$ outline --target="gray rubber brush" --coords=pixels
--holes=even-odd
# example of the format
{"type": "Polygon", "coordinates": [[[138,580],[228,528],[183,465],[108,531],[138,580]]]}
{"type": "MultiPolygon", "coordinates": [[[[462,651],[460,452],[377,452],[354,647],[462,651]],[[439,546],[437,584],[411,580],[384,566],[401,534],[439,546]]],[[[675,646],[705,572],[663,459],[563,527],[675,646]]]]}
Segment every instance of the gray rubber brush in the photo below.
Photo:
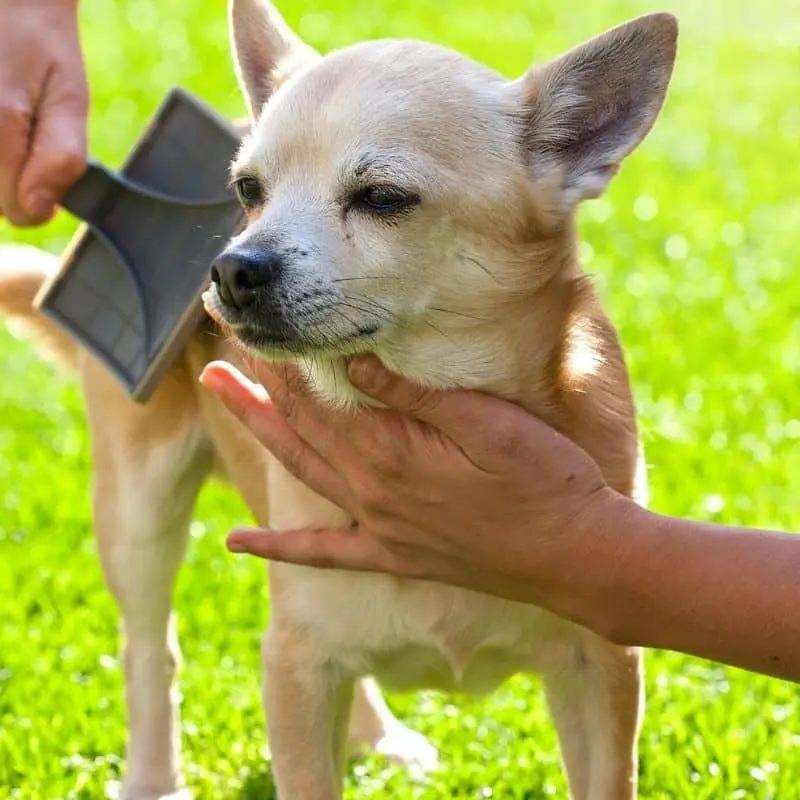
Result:
{"type": "Polygon", "coordinates": [[[228,167],[240,141],[235,128],[194,97],[181,89],[172,89],[119,173],[94,162],[62,200],[62,206],[85,222],[68,247],[61,269],[43,288],[35,302],[40,311],[63,328],[104,363],[135,401],[145,403],[195,330],[204,314],[200,298],[208,284],[211,264],[243,222],[242,211],[234,193],[228,188],[228,167]]]}

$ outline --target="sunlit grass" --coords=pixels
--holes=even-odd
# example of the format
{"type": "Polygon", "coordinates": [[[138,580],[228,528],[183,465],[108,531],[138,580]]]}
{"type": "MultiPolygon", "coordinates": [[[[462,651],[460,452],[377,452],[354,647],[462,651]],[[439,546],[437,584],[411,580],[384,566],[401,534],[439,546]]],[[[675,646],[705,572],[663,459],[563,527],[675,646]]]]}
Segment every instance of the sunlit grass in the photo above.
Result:
{"type": "MultiPolygon", "coordinates": [[[[545,58],[635,14],[662,8],[676,12],[683,24],[678,66],[667,106],[654,132],[616,180],[606,198],[587,205],[582,215],[586,265],[596,276],[627,351],[650,463],[654,506],[664,512],[739,523],[800,530],[800,304],[797,276],[800,247],[800,16],[790,0],[766,3],[614,0],[605,3],[413,0],[296,0],[281,4],[289,21],[322,51],[371,36],[419,36],[459,48],[513,76],[535,58],[545,58]]],[[[89,527],[87,439],[79,395],[68,379],[40,362],[30,346],[0,332],[0,499],[0,798],[102,798],[106,781],[119,777],[124,728],[115,610],[102,584],[89,527]]],[[[264,798],[269,781],[259,697],[258,639],[266,617],[262,564],[231,557],[223,548],[224,533],[246,515],[239,500],[217,487],[204,492],[177,598],[185,659],[183,683],[187,775],[199,798],[264,798]]],[[[794,798],[800,794],[800,744],[796,687],[672,654],[651,654],[648,660],[648,710],[641,748],[641,795],[646,798],[794,798]]],[[[92,151],[117,166],[169,86],[181,83],[231,116],[243,112],[229,60],[223,3],[210,0],[82,0],[82,14],[93,89],[92,151]]],[[[416,784],[375,758],[355,766],[349,777],[350,798],[538,798],[564,794],[554,737],[536,680],[518,677],[487,701],[426,695],[391,698],[397,712],[436,741],[443,753],[444,769],[427,784],[416,784]]],[[[64,217],[43,231],[15,234],[0,221],[0,238],[33,241],[58,251],[74,226],[64,217]]]]}

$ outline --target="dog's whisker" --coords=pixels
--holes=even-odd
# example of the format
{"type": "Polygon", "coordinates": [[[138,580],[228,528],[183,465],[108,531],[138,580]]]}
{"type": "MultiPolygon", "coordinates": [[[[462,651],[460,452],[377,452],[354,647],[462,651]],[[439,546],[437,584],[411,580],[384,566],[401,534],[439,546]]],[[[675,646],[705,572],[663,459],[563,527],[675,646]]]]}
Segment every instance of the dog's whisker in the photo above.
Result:
{"type": "Polygon", "coordinates": [[[369,275],[371,276],[358,276],[334,279],[332,282],[337,283],[359,280],[383,280],[400,281],[400,276],[369,275]]]}
{"type": "Polygon", "coordinates": [[[354,320],[349,317],[341,308],[335,306],[329,309],[337,314],[347,322],[347,324],[353,328],[357,328],[358,327],[354,320]]]}
{"type": "Polygon", "coordinates": [[[381,307],[377,308],[360,306],[355,304],[342,301],[342,305],[355,311],[364,314],[369,314],[375,319],[384,320],[391,317],[391,314],[388,309],[381,307]]]}
{"type": "Polygon", "coordinates": [[[344,298],[352,303],[357,303],[366,304],[367,308],[361,308],[362,311],[371,311],[371,313],[375,313],[375,309],[379,309],[381,313],[387,317],[391,317],[392,313],[390,309],[375,300],[361,296],[355,296],[346,295],[344,298]]]}
{"type": "Polygon", "coordinates": [[[310,380],[313,380],[313,360],[311,356],[305,354],[301,356],[301,360],[304,366],[306,373],[310,380]]]}
{"type": "Polygon", "coordinates": [[[488,321],[484,318],[457,311],[445,308],[430,306],[430,310],[441,313],[451,314],[452,315],[470,319],[483,322],[488,321]]]}
{"type": "Polygon", "coordinates": [[[458,257],[461,260],[473,264],[483,271],[497,283],[500,283],[497,279],[489,269],[477,259],[475,257],[468,255],[464,253],[460,253],[458,257]]]}
{"type": "Polygon", "coordinates": [[[450,337],[439,328],[432,323],[428,320],[425,320],[425,324],[447,340],[451,342],[453,341],[450,337]]]}

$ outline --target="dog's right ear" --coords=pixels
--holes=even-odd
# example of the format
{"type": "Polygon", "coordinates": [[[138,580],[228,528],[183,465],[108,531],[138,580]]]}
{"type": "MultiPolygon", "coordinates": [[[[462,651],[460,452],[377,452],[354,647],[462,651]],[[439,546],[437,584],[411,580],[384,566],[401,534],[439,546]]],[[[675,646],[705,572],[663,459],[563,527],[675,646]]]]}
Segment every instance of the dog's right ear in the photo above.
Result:
{"type": "Polygon", "coordinates": [[[289,26],[269,0],[229,0],[229,25],[236,71],[241,89],[247,101],[252,119],[257,120],[265,103],[284,81],[304,66],[321,57],[315,50],[303,42],[289,26]]]}

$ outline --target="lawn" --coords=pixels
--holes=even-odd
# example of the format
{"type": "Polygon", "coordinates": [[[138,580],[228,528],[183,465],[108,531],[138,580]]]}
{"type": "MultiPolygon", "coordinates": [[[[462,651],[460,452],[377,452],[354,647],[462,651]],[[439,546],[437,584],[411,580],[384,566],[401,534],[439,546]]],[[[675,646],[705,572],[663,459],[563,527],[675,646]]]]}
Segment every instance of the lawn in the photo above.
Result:
{"type": "MultiPolygon", "coordinates": [[[[312,44],[326,51],[370,36],[415,36],[454,46],[511,75],[633,15],[662,8],[674,11],[683,23],[678,65],[667,105],[656,129],[601,200],[587,204],[582,213],[585,265],[596,277],[628,355],[649,462],[654,506],[661,512],[800,532],[800,256],[800,17],[792,0],[751,3],[744,0],[607,0],[590,4],[573,0],[392,0],[285,0],[284,13],[312,44]]],[[[103,586],[90,530],[88,441],[79,394],[70,380],[41,362],[30,345],[0,329],[0,759],[0,799],[101,798],[107,782],[119,779],[124,733],[116,611],[103,586]]],[[[226,554],[223,535],[247,515],[239,499],[221,487],[207,487],[202,496],[176,598],[185,661],[182,683],[187,775],[199,799],[272,797],[259,697],[258,641],[267,616],[261,564],[226,554]]],[[[800,695],[794,686],[675,654],[651,653],[648,658],[648,709],[641,747],[642,798],[794,798],[800,796],[800,695]]],[[[227,114],[243,110],[229,62],[223,3],[218,0],[82,0],[83,27],[93,90],[92,151],[116,166],[165,92],[173,83],[190,87],[227,114]]],[[[390,698],[397,713],[439,745],[444,767],[426,783],[416,783],[375,757],[355,764],[349,772],[347,798],[539,798],[565,795],[555,740],[536,679],[518,676],[490,698],[479,701],[427,693],[390,698]]],[[[70,236],[74,224],[63,217],[42,231],[16,233],[0,221],[0,238],[35,242],[57,251],[70,236]]]]}

